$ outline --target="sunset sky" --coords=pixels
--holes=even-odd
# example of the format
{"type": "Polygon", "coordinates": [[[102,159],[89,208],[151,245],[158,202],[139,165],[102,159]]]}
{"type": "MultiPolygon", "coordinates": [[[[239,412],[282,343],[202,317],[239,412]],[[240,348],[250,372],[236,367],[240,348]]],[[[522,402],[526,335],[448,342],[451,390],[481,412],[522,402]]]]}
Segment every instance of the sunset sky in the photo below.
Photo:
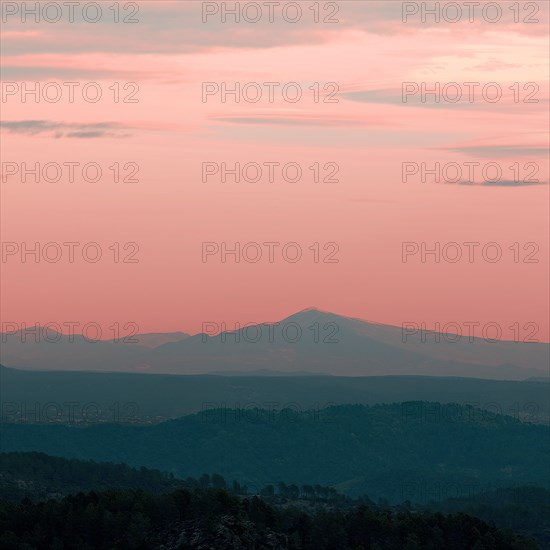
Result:
{"type": "MultiPolygon", "coordinates": [[[[84,21],[78,8],[71,24],[66,11],[59,22],[22,20],[21,2],[3,2],[1,37],[2,60],[1,141],[2,323],[96,322],[107,328],[114,323],[137,322],[140,332],[199,332],[204,322],[248,323],[278,320],[310,305],[340,314],[388,324],[466,322],[501,323],[504,338],[512,338],[511,324],[538,323],[537,340],[549,341],[549,79],[549,3],[520,1],[519,22],[514,22],[513,2],[500,2],[503,18],[494,24],[483,20],[480,7],[473,22],[422,21],[419,13],[402,22],[403,1],[319,1],[320,21],[315,23],[314,1],[301,0],[302,17],[294,23],[285,21],[276,5],[272,24],[265,8],[260,22],[222,20],[221,2],[138,2],[135,16],[120,2],[120,23],[114,23],[113,2],[100,2],[104,13],[96,24],[84,21]],[[285,181],[276,165],[272,183],[265,166],[260,181],[221,181],[219,172],[203,181],[203,164],[296,163],[303,169],[301,181],[285,181]],[[73,183],[65,170],[59,181],[21,181],[21,164],[97,163],[103,170],[99,182],[84,181],[77,166],[73,183]],[[213,254],[202,261],[203,243],[258,244],[265,253],[256,263],[213,254]],[[454,183],[414,174],[402,181],[403,163],[461,166],[464,176],[454,183]],[[456,102],[413,94],[403,103],[403,82],[419,88],[423,82],[431,89],[455,81],[466,95],[456,102]],[[22,260],[21,248],[58,242],[64,253],[58,262],[22,260]],[[204,83],[248,86],[249,98],[259,89],[263,92],[257,103],[217,93],[203,98],[204,83]],[[448,258],[421,257],[422,242],[428,249],[458,242],[464,256],[453,263],[456,247],[446,247],[448,258]],[[133,182],[114,182],[111,167],[116,163],[140,167],[133,182]],[[57,103],[21,93],[25,86],[64,92],[57,103]],[[339,167],[333,181],[314,183],[312,165],[339,167]],[[103,254],[96,264],[81,259],[83,244],[97,242],[103,254]],[[283,260],[281,249],[288,242],[298,243],[304,256],[295,263],[283,260]],[[500,101],[488,102],[480,92],[487,83],[497,83],[503,93],[500,101]],[[487,183],[481,167],[495,162],[503,172],[499,182],[487,183]],[[293,104],[280,90],[291,81],[298,84],[304,96],[293,104]],[[481,251],[488,242],[500,246],[502,258],[491,263],[481,251]],[[81,90],[89,83],[103,94],[95,104],[83,98],[81,90]],[[417,243],[419,252],[403,260],[403,243],[417,243]],[[467,96],[467,82],[479,83],[472,103],[467,96]],[[70,262],[65,242],[77,243],[74,262],[70,262]],[[203,21],[204,3],[220,9],[203,21]],[[280,242],[270,263],[266,242],[280,242]],[[266,82],[280,83],[271,102],[266,82]],[[478,243],[471,263],[465,242],[478,243]],[[478,163],[471,182],[466,163],[478,163]],[[114,243],[120,243],[120,261],[114,261],[114,243]],[[315,262],[313,243],[319,243],[320,261],[315,262]],[[69,102],[69,82],[73,82],[74,102],[69,102]],[[333,11],[338,23],[323,22],[333,11]],[[134,17],[138,23],[122,23],[123,17],[134,17]]],[[[496,247],[492,244],[485,250],[492,259],[496,247]]]]}

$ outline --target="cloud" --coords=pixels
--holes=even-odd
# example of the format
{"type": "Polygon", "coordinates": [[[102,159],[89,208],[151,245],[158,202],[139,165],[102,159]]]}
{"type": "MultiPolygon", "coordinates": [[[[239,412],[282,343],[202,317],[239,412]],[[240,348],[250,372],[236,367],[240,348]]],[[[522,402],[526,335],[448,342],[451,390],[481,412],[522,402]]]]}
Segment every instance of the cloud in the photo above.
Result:
{"type": "MultiPolygon", "coordinates": [[[[458,89],[454,86],[443,93],[445,83],[440,83],[439,102],[436,101],[436,95],[427,91],[435,88],[435,82],[426,82],[426,90],[422,95],[419,82],[404,82],[401,88],[392,88],[368,90],[363,90],[341,93],[340,96],[351,101],[379,104],[383,104],[407,107],[418,107],[432,109],[461,110],[486,110],[490,111],[501,110],[509,111],[513,107],[517,108],[518,104],[514,103],[513,95],[509,93],[505,84],[500,85],[503,92],[501,100],[494,102],[483,100],[480,86],[473,89],[471,102],[469,98],[469,88],[463,85],[458,89]],[[454,98],[459,92],[462,94],[458,101],[454,102],[454,98]],[[405,84],[410,84],[409,92],[405,92],[405,84]]],[[[536,103],[528,106],[548,110],[549,99],[541,98],[536,103]]]]}
{"type": "Polygon", "coordinates": [[[473,109],[477,108],[479,105],[462,100],[456,103],[452,103],[444,101],[435,102],[435,95],[427,95],[424,102],[419,91],[413,95],[408,95],[404,98],[402,89],[376,89],[374,90],[364,90],[342,93],[341,96],[351,101],[368,103],[407,106],[411,106],[431,108],[458,109],[462,109],[466,108],[473,109]]]}
{"type": "Polygon", "coordinates": [[[496,158],[533,157],[539,157],[548,158],[549,151],[548,147],[540,146],[503,145],[502,145],[475,145],[471,146],[465,146],[447,147],[442,149],[463,154],[470,156],[485,158],[496,158]]]}
{"type": "MultiPolygon", "coordinates": [[[[161,0],[149,1],[141,0],[137,14],[120,4],[120,23],[115,23],[111,9],[104,6],[102,18],[96,24],[83,21],[82,10],[74,9],[75,21],[69,22],[66,9],[60,22],[34,24],[32,19],[22,24],[21,14],[11,15],[4,25],[3,54],[8,55],[54,52],[72,54],[84,52],[178,53],[245,48],[267,48],[324,43],[337,39],[344,34],[359,33],[382,36],[397,36],[436,30],[449,35],[459,35],[471,40],[473,36],[495,32],[545,36],[548,23],[548,2],[537,2],[539,24],[522,24],[513,22],[514,12],[503,7],[502,19],[495,23],[484,22],[479,6],[475,23],[470,23],[465,13],[460,23],[448,23],[442,18],[438,23],[433,16],[422,17],[420,12],[407,18],[407,22],[403,22],[403,1],[371,0],[361,2],[343,1],[321,3],[317,17],[308,5],[301,4],[301,15],[296,22],[286,21],[281,12],[286,2],[280,2],[270,23],[269,10],[262,2],[228,2],[228,7],[236,4],[242,7],[240,21],[236,23],[234,15],[226,14],[224,23],[222,2],[217,1],[218,11],[204,19],[203,11],[207,2],[193,0],[165,2],[161,0]],[[253,22],[254,8],[246,8],[247,3],[259,5],[262,11],[260,20],[253,22]],[[129,18],[138,22],[130,24],[122,22],[129,18]]],[[[291,8],[286,14],[292,19],[294,15],[291,8]]]]}
{"type": "Polygon", "coordinates": [[[106,132],[98,131],[88,131],[86,132],[74,132],[68,133],[64,136],[70,138],[88,139],[93,138],[106,137],[106,132]]]}
{"type": "Polygon", "coordinates": [[[376,125],[386,125],[388,121],[380,117],[370,117],[361,119],[356,116],[352,117],[341,117],[327,116],[319,117],[318,115],[302,114],[297,115],[289,113],[282,115],[275,115],[269,114],[258,116],[219,116],[211,117],[217,120],[234,124],[255,125],[274,125],[303,126],[358,127],[376,125]]]}
{"type": "Polygon", "coordinates": [[[62,63],[67,62],[59,58],[58,65],[43,65],[45,66],[21,64],[17,66],[18,58],[11,58],[9,62],[14,64],[9,66],[6,57],[4,62],[1,71],[2,81],[41,80],[55,79],[62,80],[79,80],[86,79],[93,81],[94,79],[118,81],[122,80],[131,81],[157,80],[164,81],[174,79],[174,74],[168,71],[142,70],[131,70],[96,68],[87,69],[80,67],[63,66],[62,63]]]}
{"type": "Polygon", "coordinates": [[[490,181],[474,182],[470,181],[448,182],[445,184],[452,185],[472,186],[481,187],[522,187],[544,185],[548,185],[548,182],[538,181],[526,181],[504,180],[498,181],[490,181]]]}
{"type": "Polygon", "coordinates": [[[121,131],[128,128],[112,122],[88,123],[69,123],[46,120],[20,120],[18,121],[0,121],[0,128],[6,130],[11,133],[31,135],[31,136],[47,134],[53,135],[56,138],[64,137],[82,139],[113,137],[119,138],[124,137],[129,137],[130,134],[121,131]]]}

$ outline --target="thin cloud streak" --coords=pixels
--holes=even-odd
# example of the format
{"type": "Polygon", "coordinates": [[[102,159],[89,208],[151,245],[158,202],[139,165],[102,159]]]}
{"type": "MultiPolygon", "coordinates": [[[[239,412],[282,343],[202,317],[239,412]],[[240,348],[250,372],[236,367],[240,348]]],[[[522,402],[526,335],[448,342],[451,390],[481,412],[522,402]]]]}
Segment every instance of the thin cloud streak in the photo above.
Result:
{"type": "Polygon", "coordinates": [[[18,121],[0,121],[0,128],[15,134],[25,134],[31,136],[49,134],[56,138],[60,138],[64,137],[71,138],[84,139],[113,137],[118,138],[128,137],[132,134],[120,133],[127,128],[119,124],[111,122],[89,123],[69,123],[46,120],[20,120],[18,121]]]}

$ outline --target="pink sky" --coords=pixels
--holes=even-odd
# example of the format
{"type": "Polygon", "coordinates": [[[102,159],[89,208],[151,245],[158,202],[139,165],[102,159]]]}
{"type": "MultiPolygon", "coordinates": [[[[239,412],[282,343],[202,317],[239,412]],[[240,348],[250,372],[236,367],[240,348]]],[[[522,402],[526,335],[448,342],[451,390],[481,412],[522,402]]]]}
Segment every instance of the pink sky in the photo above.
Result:
{"type": "Polygon", "coordinates": [[[96,162],[103,168],[103,178],[96,183],[74,180],[22,182],[20,174],[1,176],[2,243],[98,243],[104,253],[101,262],[84,262],[78,252],[74,264],[64,255],[58,263],[21,261],[21,254],[6,255],[2,264],[2,322],[34,323],[58,322],[137,323],[141,332],[200,331],[203,322],[250,323],[276,320],[309,306],[387,324],[452,322],[500,322],[504,337],[512,337],[511,324],[538,323],[538,340],[549,341],[549,313],[548,3],[537,1],[539,23],[514,23],[511,2],[500,2],[504,16],[500,22],[422,23],[418,18],[402,23],[400,1],[360,1],[329,3],[338,5],[338,24],[312,23],[311,1],[302,1],[304,16],[299,22],[220,23],[219,15],[202,24],[201,2],[139,2],[138,24],[115,24],[104,1],[105,18],[94,25],[84,22],[22,22],[19,13],[2,22],[2,78],[5,93],[9,82],[22,85],[73,82],[97,82],[105,95],[96,103],[87,103],[78,92],[72,104],[65,94],[58,103],[23,101],[20,94],[2,96],[1,154],[3,163],[96,162]],[[263,259],[257,263],[221,261],[219,254],[202,261],[202,243],[299,242],[305,256],[298,263],[263,259]],[[204,163],[298,163],[304,172],[301,182],[270,181],[201,181],[204,163]],[[480,168],[473,184],[424,181],[418,175],[402,181],[403,162],[433,164],[464,163],[497,163],[504,171],[498,185],[484,185],[480,168]],[[258,103],[221,101],[219,94],[202,101],[203,83],[297,82],[304,92],[303,100],[290,104],[277,92],[272,103],[265,92],[258,103]],[[473,103],[422,102],[416,97],[402,103],[402,83],[481,83],[473,103]],[[474,261],[421,261],[419,254],[402,261],[402,243],[452,243],[480,242],[474,261]],[[138,183],[113,183],[109,168],[114,162],[139,164],[138,183]],[[109,247],[114,243],[138,243],[137,263],[115,263],[109,247]],[[337,163],[339,182],[313,183],[310,165],[337,163]],[[311,244],[338,243],[337,263],[313,262],[311,244]],[[137,82],[137,103],[114,103],[111,85],[137,82]],[[338,103],[313,102],[310,85],[338,84],[338,103]],[[498,103],[486,102],[478,91],[489,82],[499,83],[504,95],[498,103]],[[521,180],[535,167],[540,184],[512,184],[514,163],[519,163],[521,180]],[[483,245],[496,242],[504,254],[493,264],[480,255],[483,245]],[[514,102],[514,82],[519,84],[520,102],[514,102]],[[519,243],[520,262],[514,259],[513,243],[519,243]],[[533,91],[536,103],[522,102],[533,91]]]}

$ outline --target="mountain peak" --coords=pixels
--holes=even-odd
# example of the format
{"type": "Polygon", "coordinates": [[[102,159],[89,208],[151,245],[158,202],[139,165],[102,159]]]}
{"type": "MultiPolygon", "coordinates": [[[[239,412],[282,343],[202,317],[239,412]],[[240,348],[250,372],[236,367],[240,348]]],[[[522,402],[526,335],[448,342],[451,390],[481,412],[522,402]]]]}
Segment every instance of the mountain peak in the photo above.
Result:
{"type": "Polygon", "coordinates": [[[332,312],[320,309],[316,307],[308,307],[298,311],[282,319],[281,322],[285,321],[288,322],[297,322],[308,323],[317,321],[321,322],[336,321],[344,321],[345,317],[340,316],[332,312]]]}
{"type": "Polygon", "coordinates": [[[332,316],[337,317],[338,315],[334,313],[324,310],[311,306],[313,307],[308,307],[291,314],[286,318],[302,317],[306,316],[310,317],[317,316],[332,316]]]}
{"type": "MultiPolygon", "coordinates": [[[[323,312],[322,310],[314,306],[311,306],[298,311],[298,312],[294,313],[297,314],[308,312],[323,312]]],[[[325,313],[327,313],[328,312],[324,312],[325,313]]]]}

